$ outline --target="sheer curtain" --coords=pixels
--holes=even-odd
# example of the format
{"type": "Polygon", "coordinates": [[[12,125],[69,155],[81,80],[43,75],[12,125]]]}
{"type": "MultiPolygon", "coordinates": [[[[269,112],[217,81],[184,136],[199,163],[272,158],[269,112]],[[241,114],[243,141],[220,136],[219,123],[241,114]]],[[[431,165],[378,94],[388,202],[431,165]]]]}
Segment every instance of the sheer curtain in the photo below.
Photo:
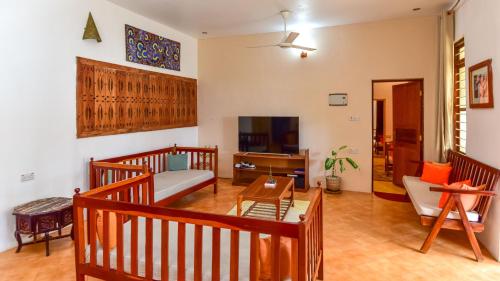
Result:
{"type": "Polygon", "coordinates": [[[437,153],[440,161],[445,161],[447,150],[451,149],[453,145],[453,81],[454,83],[453,74],[453,55],[454,33],[454,14],[447,11],[443,10],[440,17],[440,23],[439,58],[439,68],[437,104],[438,108],[437,109],[437,153]]]}

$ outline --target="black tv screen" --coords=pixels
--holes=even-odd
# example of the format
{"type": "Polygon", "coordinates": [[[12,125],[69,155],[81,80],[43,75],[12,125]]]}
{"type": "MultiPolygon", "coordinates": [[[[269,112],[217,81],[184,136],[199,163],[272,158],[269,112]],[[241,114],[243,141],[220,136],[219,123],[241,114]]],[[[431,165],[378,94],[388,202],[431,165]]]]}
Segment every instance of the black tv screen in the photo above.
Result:
{"type": "Polygon", "coordinates": [[[299,117],[261,117],[239,116],[239,150],[243,152],[271,153],[292,154],[297,154],[299,151],[299,117]]]}

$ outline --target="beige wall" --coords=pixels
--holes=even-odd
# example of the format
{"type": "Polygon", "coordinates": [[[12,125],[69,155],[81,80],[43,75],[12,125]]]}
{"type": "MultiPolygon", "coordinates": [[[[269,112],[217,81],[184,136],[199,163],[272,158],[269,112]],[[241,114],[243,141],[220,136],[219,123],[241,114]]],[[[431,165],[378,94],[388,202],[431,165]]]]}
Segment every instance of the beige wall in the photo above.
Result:
{"type": "MultiPolygon", "coordinates": [[[[466,68],[487,59],[492,58],[494,101],[494,109],[473,109],[467,108],[467,138],[466,149],[469,156],[500,169],[500,127],[499,123],[500,117],[500,24],[500,0],[468,0],[456,14],[456,39],[465,38],[466,68]]],[[[481,241],[495,258],[500,261],[500,196],[496,196],[487,219],[485,232],[480,235],[481,241]]],[[[500,186],[497,186],[497,195],[499,193],[500,186]]]]}
{"type": "Polygon", "coordinates": [[[392,86],[406,83],[408,82],[381,82],[379,83],[374,83],[373,88],[373,98],[379,100],[385,100],[385,113],[384,111],[385,119],[385,123],[384,134],[386,138],[392,138],[393,132],[393,123],[392,92],[392,86]]]}
{"type": "Polygon", "coordinates": [[[300,59],[297,52],[276,47],[252,49],[247,46],[273,43],[279,41],[282,35],[277,33],[200,40],[198,45],[199,113],[199,145],[220,145],[220,176],[232,177],[232,154],[237,151],[237,116],[242,115],[291,115],[300,117],[300,146],[311,150],[311,183],[324,176],[323,163],[331,148],[346,144],[359,150],[359,154],[350,155],[360,163],[361,171],[348,171],[344,175],[344,189],[371,192],[371,131],[372,79],[424,78],[425,102],[425,159],[434,159],[433,147],[435,143],[435,98],[437,67],[437,48],[438,24],[436,16],[416,18],[318,29],[300,35],[298,41],[310,38],[309,44],[315,45],[319,50],[311,53],[307,59],[300,59]],[[328,107],[328,94],[333,92],[348,93],[349,105],[345,107],[328,107]],[[361,118],[358,122],[349,121],[350,115],[361,118]]]}

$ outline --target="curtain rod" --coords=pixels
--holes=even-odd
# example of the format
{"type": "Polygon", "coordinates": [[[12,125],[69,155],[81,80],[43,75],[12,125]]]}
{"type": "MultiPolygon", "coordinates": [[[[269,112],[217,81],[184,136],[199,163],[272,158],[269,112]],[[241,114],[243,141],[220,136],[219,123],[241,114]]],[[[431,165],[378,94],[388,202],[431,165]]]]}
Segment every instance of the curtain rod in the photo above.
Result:
{"type": "Polygon", "coordinates": [[[451,7],[447,12],[448,15],[454,14],[455,13],[455,9],[457,8],[461,1],[462,0],[456,0],[455,4],[452,6],[451,7]]]}

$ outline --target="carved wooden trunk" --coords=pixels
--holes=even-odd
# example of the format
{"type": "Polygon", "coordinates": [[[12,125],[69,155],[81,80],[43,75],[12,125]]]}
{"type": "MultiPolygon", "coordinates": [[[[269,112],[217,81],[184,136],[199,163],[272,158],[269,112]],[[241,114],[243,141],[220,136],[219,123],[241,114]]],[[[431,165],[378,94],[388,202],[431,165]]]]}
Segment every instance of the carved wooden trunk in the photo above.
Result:
{"type": "Polygon", "coordinates": [[[197,126],[197,80],[193,79],[137,69],[78,57],[77,62],[77,134],[79,138],[86,137],[175,128],[197,126]]]}

